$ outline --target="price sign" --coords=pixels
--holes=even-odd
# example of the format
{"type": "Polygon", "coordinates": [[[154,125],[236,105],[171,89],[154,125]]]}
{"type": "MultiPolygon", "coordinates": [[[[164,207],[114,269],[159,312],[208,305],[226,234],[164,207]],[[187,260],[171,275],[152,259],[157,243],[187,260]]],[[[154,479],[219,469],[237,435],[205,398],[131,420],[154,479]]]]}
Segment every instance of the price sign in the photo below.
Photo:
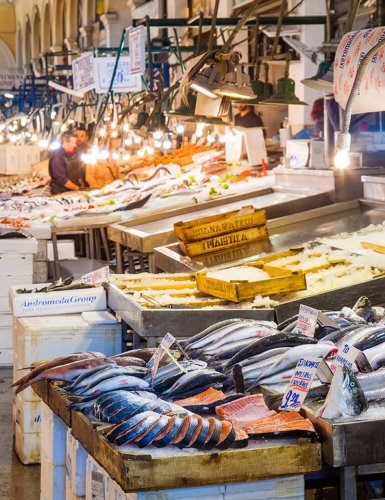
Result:
{"type": "Polygon", "coordinates": [[[316,374],[320,366],[322,360],[318,358],[308,357],[304,357],[299,360],[295,369],[294,373],[286,390],[279,409],[286,411],[295,411],[299,412],[309,390],[316,374]]]}
{"type": "Polygon", "coordinates": [[[92,284],[103,283],[107,283],[109,280],[110,271],[108,266],[103,266],[105,267],[99,268],[99,269],[84,275],[83,275],[81,279],[83,283],[92,284]]]}
{"type": "Polygon", "coordinates": [[[344,344],[339,350],[330,367],[333,373],[335,373],[338,366],[345,366],[351,368],[356,359],[361,351],[353,346],[351,346],[348,344],[344,344]]]}
{"type": "MultiPolygon", "coordinates": [[[[129,56],[122,56],[119,60],[115,74],[112,88],[115,93],[138,92],[142,90],[142,83],[140,75],[132,74],[130,68],[130,60],[129,56]]],[[[103,57],[95,58],[94,63],[94,73],[96,93],[107,93],[109,90],[111,82],[115,69],[116,58],[109,56],[107,57],[103,57]]]]}
{"type": "Polygon", "coordinates": [[[145,72],[145,29],[143,25],[138,27],[130,30],[129,33],[129,49],[130,67],[130,71],[132,75],[143,75],[145,72]]]}
{"type": "Polygon", "coordinates": [[[94,57],[92,53],[88,52],[77,58],[72,62],[73,84],[74,90],[78,92],[81,91],[86,92],[95,88],[94,69],[93,67],[94,63],[94,57]]]}
{"type": "Polygon", "coordinates": [[[152,380],[154,380],[159,367],[160,362],[167,353],[169,354],[172,359],[175,359],[168,350],[175,341],[175,338],[169,333],[167,333],[162,340],[160,344],[155,352],[148,362],[147,367],[151,370],[152,374],[152,380]]]}
{"type": "Polygon", "coordinates": [[[297,324],[294,331],[298,333],[312,337],[314,337],[314,335],[317,323],[317,319],[319,311],[311,307],[301,304],[299,311],[297,324]]]}

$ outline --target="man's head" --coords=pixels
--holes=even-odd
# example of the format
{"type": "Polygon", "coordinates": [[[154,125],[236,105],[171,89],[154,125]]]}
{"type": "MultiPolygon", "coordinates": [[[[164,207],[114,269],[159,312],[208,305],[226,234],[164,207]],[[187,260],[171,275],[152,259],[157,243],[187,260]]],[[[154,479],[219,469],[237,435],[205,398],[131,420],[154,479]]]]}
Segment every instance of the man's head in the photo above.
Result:
{"type": "Polygon", "coordinates": [[[83,127],[78,127],[75,132],[75,134],[77,145],[78,146],[81,144],[87,143],[89,140],[89,134],[87,130],[83,127]]]}
{"type": "Polygon", "coordinates": [[[83,127],[78,127],[75,132],[76,141],[78,146],[81,144],[87,143],[89,140],[89,134],[87,130],[83,127]]]}
{"type": "Polygon", "coordinates": [[[61,144],[64,151],[69,154],[73,154],[76,150],[76,138],[73,134],[72,132],[64,132],[61,137],[61,144]]]}
{"type": "Polygon", "coordinates": [[[248,104],[244,104],[238,103],[237,106],[238,111],[242,114],[246,114],[251,110],[251,106],[247,105],[248,104]]]}

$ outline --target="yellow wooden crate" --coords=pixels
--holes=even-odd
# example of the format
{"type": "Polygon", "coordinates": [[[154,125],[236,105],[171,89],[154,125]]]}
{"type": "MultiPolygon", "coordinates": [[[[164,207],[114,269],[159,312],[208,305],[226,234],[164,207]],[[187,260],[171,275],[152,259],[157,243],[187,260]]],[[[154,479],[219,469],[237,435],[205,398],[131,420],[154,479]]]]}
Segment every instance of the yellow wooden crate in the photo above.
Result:
{"type": "Polygon", "coordinates": [[[193,242],[179,242],[179,246],[184,253],[191,257],[218,251],[234,247],[245,244],[268,237],[267,228],[264,224],[261,226],[226,234],[215,237],[193,242]]]}
{"type": "Polygon", "coordinates": [[[224,234],[231,233],[266,224],[266,210],[257,210],[252,206],[245,206],[240,209],[225,213],[197,219],[186,222],[177,222],[174,226],[174,232],[178,239],[184,242],[190,242],[210,238],[224,234]]]}
{"type": "Polygon", "coordinates": [[[264,265],[260,267],[270,275],[270,279],[255,281],[227,281],[215,278],[211,278],[207,276],[207,271],[203,271],[197,274],[196,278],[198,290],[216,297],[223,298],[235,302],[239,302],[253,299],[256,295],[266,296],[302,290],[306,290],[306,281],[305,274],[300,272],[292,272],[286,269],[268,265],[264,265]]]}

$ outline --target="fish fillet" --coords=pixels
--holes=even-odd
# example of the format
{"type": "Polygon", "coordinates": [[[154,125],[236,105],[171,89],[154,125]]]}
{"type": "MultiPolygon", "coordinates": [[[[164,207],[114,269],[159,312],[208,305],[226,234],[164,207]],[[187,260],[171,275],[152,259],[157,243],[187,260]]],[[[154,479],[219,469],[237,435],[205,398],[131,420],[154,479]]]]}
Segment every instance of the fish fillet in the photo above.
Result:
{"type": "Polygon", "coordinates": [[[274,415],[275,412],[269,410],[265,403],[262,395],[256,395],[246,396],[235,401],[224,404],[217,407],[216,410],[217,415],[224,419],[229,421],[238,427],[243,428],[263,418],[274,415]]]}

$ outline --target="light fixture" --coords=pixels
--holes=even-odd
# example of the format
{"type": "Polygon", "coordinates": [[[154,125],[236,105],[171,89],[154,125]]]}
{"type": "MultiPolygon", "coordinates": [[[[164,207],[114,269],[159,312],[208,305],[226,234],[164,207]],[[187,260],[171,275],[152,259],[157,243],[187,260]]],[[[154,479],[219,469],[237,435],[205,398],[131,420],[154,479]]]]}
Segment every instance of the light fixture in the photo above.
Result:
{"type": "Polygon", "coordinates": [[[123,160],[126,161],[130,160],[131,156],[131,154],[129,153],[124,153],[123,156],[123,160]]]}
{"type": "Polygon", "coordinates": [[[108,150],[103,150],[98,153],[98,159],[101,160],[107,160],[109,158],[109,154],[108,150]]]}
{"type": "Polygon", "coordinates": [[[243,73],[241,65],[237,64],[234,68],[234,70],[226,74],[219,88],[215,92],[216,94],[224,97],[228,97],[234,99],[243,99],[250,100],[256,98],[250,83],[250,78],[248,74],[243,73]]]}
{"type": "Polygon", "coordinates": [[[188,104],[187,106],[182,100],[179,107],[166,112],[167,115],[171,117],[175,116],[176,117],[193,117],[195,114],[195,110],[197,98],[196,95],[191,92],[189,92],[187,96],[188,104]]]}
{"type": "Polygon", "coordinates": [[[167,150],[168,148],[169,150],[172,146],[172,144],[170,140],[168,139],[163,142],[162,147],[167,150]]]}
{"type": "Polygon", "coordinates": [[[100,137],[105,137],[106,133],[106,129],[105,128],[101,128],[98,133],[100,137]]]}
{"type": "Polygon", "coordinates": [[[112,159],[116,161],[118,161],[120,158],[120,154],[117,152],[113,152],[112,155],[112,159]]]}
{"type": "Polygon", "coordinates": [[[295,94],[295,83],[293,79],[289,78],[289,71],[291,59],[291,54],[287,52],[285,70],[284,77],[279,79],[277,83],[277,89],[275,94],[270,98],[263,101],[263,104],[290,105],[307,105],[307,103],[300,100],[295,94]]]}
{"type": "Polygon", "coordinates": [[[25,117],[22,117],[20,122],[22,127],[25,127],[27,125],[28,121],[29,120],[25,117]]]}
{"type": "Polygon", "coordinates": [[[128,123],[124,123],[123,128],[124,132],[127,132],[125,133],[129,132],[130,127],[128,123]]]}
{"type": "Polygon", "coordinates": [[[15,98],[14,94],[10,93],[6,93],[5,92],[4,97],[8,99],[13,99],[15,98]]]}
{"type": "Polygon", "coordinates": [[[53,141],[50,145],[49,149],[52,151],[54,151],[60,148],[61,145],[59,141],[55,140],[56,141],[53,141]]]}
{"type": "Polygon", "coordinates": [[[181,135],[182,134],[184,133],[185,128],[184,126],[180,124],[180,126],[179,124],[176,128],[176,132],[181,135]]]}
{"type": "Polygon", "coordinates": [[[241,104],[254,105],[263,104],[263,101],[272,97],[274,90],[273,84],[269,80],[269,65],[265,62],[264,64],[265,80],[263,81],[259,79],[253,80],[251,83],[251,87],[254,93],[254,98],[250,100],[246,99],[239,99],[234,102],[241,104]]]}
{"type": "Polygon", "coordinates": [[[214,66],[205,68],[199,73],[194,77],[190,84],[190,88],[195,91],[200,93],[212,99],[216,99],[219,96],[216,92],[219,88],[222,81],[227,72],[227,63],[222,62],[214,63],[214,66]]]}
{"type": "Polygon", "coordinates": [[[319,64],[318,69],[316,75],[310,78],[302,79],[301,83],[307,87],[327,93],[333,93],[333,72],[332,65],[330,61],[324,61],[319,64]]]}
{"type": "Polygon", "coordinates": [[[156,130],[158,131],[153,132],[153,138],[157,140],[160,140],[162,138],[163,134],[164,133],[160,130],[156,130]]]}

